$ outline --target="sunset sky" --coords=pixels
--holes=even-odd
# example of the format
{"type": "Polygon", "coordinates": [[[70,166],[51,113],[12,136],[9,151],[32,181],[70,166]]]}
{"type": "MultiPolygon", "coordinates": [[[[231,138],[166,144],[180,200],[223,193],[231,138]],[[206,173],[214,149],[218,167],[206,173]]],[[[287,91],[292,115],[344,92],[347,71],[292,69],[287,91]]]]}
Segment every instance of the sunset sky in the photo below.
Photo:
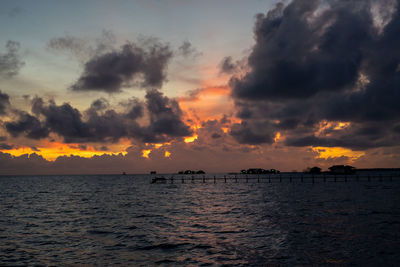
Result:
{"type": "Polygon", "coordinates": [[[101,1],[4,1],[0,5],[0,174],[22,174],[147,173],[151,170],[172,173],[187,169],[204,170],[208,172],[228,172],[255,167],[285,171],[301,171],[308,167],[319,166],[325,170],[333,164],[347,164],[361,168],[384,167],[400,167],[400,11],[396,0],[367,0],[363,1],[325,0],[276,1],[268,0],[185,1],[181,0],[101,1]]]}

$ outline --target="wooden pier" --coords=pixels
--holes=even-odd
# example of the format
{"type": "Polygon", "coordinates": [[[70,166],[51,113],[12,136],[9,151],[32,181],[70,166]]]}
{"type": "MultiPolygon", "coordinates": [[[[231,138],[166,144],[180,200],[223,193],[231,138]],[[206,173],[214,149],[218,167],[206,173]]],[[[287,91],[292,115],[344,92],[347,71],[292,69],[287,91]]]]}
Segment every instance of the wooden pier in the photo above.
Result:
{"type": "Polygon", "coordinates": [[[293,183],[326,183],[330,182],[337,183],[341,182],[345,183],[350,182],[370,182],[374,181],[385,182],[391,182],[395,180],[400,180],[400,173],[380,174],[366,174],[358,175],[356,174],[348,175],[343,174],[339,175],[330,174],[286,173],[280,174],[238,174],[234,175],[230,174],[206,175],[161,175],[166,178],[168,183],[174,184],[175,183],[236,183],[240,182],[249,183],[282,183],[286,182],[293,183]]]}

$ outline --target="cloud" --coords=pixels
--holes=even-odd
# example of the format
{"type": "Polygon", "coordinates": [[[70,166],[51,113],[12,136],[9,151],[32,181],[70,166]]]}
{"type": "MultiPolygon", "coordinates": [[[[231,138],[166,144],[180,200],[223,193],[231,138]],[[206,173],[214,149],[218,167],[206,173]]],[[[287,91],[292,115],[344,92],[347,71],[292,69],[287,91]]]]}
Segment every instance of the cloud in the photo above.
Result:
{"type": "Polygon", "coordinates": [[[233,75],[230,81],[238,117],[242,119],[242,124],[234,124],[231,133],[239,142],[251,144],[270,143],[272,137],[278,132],[283,133],[286,138],[286,144],[293,146],[338,146],[362,149],[374,147],[400,145],[399,133],[392,127],[400,122],[400,106],[397,101],[400,97],[400,54],[397,48],[400,42],[397,34],[400,30],[400,12],[396,5],[380,6],[380,11],[386,23],[376,23],[382,20],[373,8],[377,1],[303,1],[295,0],[286,6],[281,3],[266,14],[257,15],[254,32],[256,42],[252,49],[247,62],[249,70],[246,74],[240,77],[233,75]],[[324,120],[337,125],[341,122],[347,123],[344,128],[321,132],[321,124],[324,120]]]}
{"type": "Polygon", "coordinates": [[[0,77],[10,78],[18,74],[19,70],[23,67],[25,63],[21,60],[19,53],[20,45],[18,42],[8,40],[6,44],[6,48],[7,52],[3,54],[0,53],[0,77]]]}
{"type": "Polygon", "coordinates": [[[49,133],[48,129],[43,125],[39,119],[25,112],[19,112],[18,120],[14,122],[6,122],[5,127],[8,133],[10,133],[13,137],[17,137],[22,134],[26,135],[28,138],[35,139],[40,139],[48,137],[49,133]]]}
{"type": "Polygon", "coordinates": [[[14,18],[24,13],[26,11],[22,8],[17,6],[18,7],[15,7],[9,10],[8,12],[8,16],[12,18],[14,18]]]}
{"type": "Polygon", "coordinates": [[[182,112],[177,101],[169,98],[165,96],[160,92],[156,90],[149,90],[146,95],[146,106],[149,113],[150,120],[150,124],[147,128],[145,133],[151,133],[151,136],[147,136],[147,139],[149,142],[153,140],[165,141],[161,136],[166,135],[173,137],[180,137],[189,135],[192,133],[189,127],[181,120],[182,112]]]}
{"type": "Polygon", "coordinates": [[[222,73],[231,74],[235,73],[240,66],[240,62],[234,62],[231,56],[224,57],[220,64],[220,72],[222,73]]]}
{"type": "Polygon", "coordinates": [[[166,72],[168,64],[173,54],[168,44],[163,44],[155,40],[147,42],[140,42],[139,44],[131,43],[124,44],[120,49],[94,56],[85,63],[83,72],[79,78],[70,88],[74,91],[103,91],[109,93],[116,93],[121,92],[123,87],[131,87],[133,82],[137,82],[143,87],[160,88],[166,80],[166,72]]]}
{"type": "Polygon", "coordinates": [[[0,91],[0,115],[5,115],[6,113],[6,109],[10,104],[9,97],[8,95],[4,93],[3,94],[1,90],[0,91]]]}
{"type": "Polygon", "coordinates": [[[0,149],[3,150],[10,150],[14,148],[14,147],[15,146],[4,143],[0,143],[0,149]]]}
{"type": "Polygon", "coordinates": [[[69,104],[65,103],[58,105],[52,100],[46,103],[42,98],[36,97],[32,100],[32,111],[33,115],[22,111],[17,111],[18,119],[15,121],[9,121],[5,123],[5,127],[8,133],[15,137],[22,135],[32,139],[39,139],[48,137],[51,132],[63,138],[65,143],[104,142],[116,142],[122,138],[128,138],[147,143],[162,142],[189,135],[192,133],[189,127],[182,120],[182,112],[177,101],[164,96],[161,92],[154,89],[147,92],[145,103],[133,98],[123,104],[124,110],[119,112],[111,108],[106,100],[102,98],[95,100],[87,110],[83,113],[69,104]],[[148,118],[147,124],[139,123],[138,120],[145,121],[148,118]]]}
{"type": "Polygon", "coordinates": [[[84,60],[85,62],[94,56],[106,53],[112,51],[114,45],[116,41],[116,38],[112,31],[103,30],[101,36],[95,40],[91,40],[87,38],[85,38],[68,35],[60,37],[56,37],[49,40],[47,44],[47,49],[54,52],[58,52],[70,54],[77,58],[80,61],[84,60]]]}
{"type": "Polygon", "coordinates": [[[178,54],[182,55],[184,57],[188,57],[192,56],[193,57],[197,57],[201,55],[202,55],[202,53],[197,51],[197,49],[188,41],[184,41],[181,46],[178,47],[178,54]]]}

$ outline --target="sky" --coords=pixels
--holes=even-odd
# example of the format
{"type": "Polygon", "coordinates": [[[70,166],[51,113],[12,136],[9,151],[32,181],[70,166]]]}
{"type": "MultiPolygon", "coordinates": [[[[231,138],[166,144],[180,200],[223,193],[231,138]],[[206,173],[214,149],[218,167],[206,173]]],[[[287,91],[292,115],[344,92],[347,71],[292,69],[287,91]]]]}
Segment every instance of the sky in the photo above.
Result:
{"type": "Polygon", "coordinates": [[[0,1],[0,174],[50,174],[147,173],[153,170],[167,174],[189,169],[210,172],[235,172],[249,168],[277,169],[283,171],[302,171],[308,167],[318,166],[325,170],[332,165],[345,164],[361,168],[400,167],[400,19],[399,0],[322,0],[182,1],[8,1],[0,1]]]}

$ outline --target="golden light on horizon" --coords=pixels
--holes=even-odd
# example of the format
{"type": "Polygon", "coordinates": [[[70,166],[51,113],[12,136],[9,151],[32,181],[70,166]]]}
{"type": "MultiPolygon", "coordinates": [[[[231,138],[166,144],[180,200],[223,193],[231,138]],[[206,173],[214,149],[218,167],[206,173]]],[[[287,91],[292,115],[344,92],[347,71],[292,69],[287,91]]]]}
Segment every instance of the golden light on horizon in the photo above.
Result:
{"type": "Polygon", "coordinates": [[[184,142],[186,143],[190,143],[195,141],[198,137],[198,135],[196,134],[192,135],[194,136],[188,137],[184,137],[184,142]]]}
{"type": "Polygon", "coordinates": [[[167,158],[171,156],[171,153],[169,151],[165,151],[165,157],[167,157],[167,158]]]}
{"type": "Polygon", "coordinates": [[[281,133],[279,132],[277,132],[274,138],[274,142],[276,143],[277,142],[281,139],[281,133]]]}
{"type": "Polygon", "coordinates": [[[49,142],[35,148],[27,147],[19,147],[8,150],[0,150],[1,152],[9,154],[16,157],[26,154],[30,155],[34,153],[40,156],[49,161],[55,161],[58,157],[63,156],[77,156],[86,158],[90,158],[94,156],[100,156],[105,154],[110,155],[116,155],[120,154],[125,155],[128,153],[126,151],[116,152],[112,152],[104,150],[96,150],[92,147],[86,147],[86,149],[80,148],[78,144],[67,144],[55,142],[49,142]]]}
{"type": "Polygon", "coordinates": [[[142,150],[142,157],[145,158],[149,158],[149,154],[150,154],[152,150],[150,149],[146,150],[142,150]]]}

